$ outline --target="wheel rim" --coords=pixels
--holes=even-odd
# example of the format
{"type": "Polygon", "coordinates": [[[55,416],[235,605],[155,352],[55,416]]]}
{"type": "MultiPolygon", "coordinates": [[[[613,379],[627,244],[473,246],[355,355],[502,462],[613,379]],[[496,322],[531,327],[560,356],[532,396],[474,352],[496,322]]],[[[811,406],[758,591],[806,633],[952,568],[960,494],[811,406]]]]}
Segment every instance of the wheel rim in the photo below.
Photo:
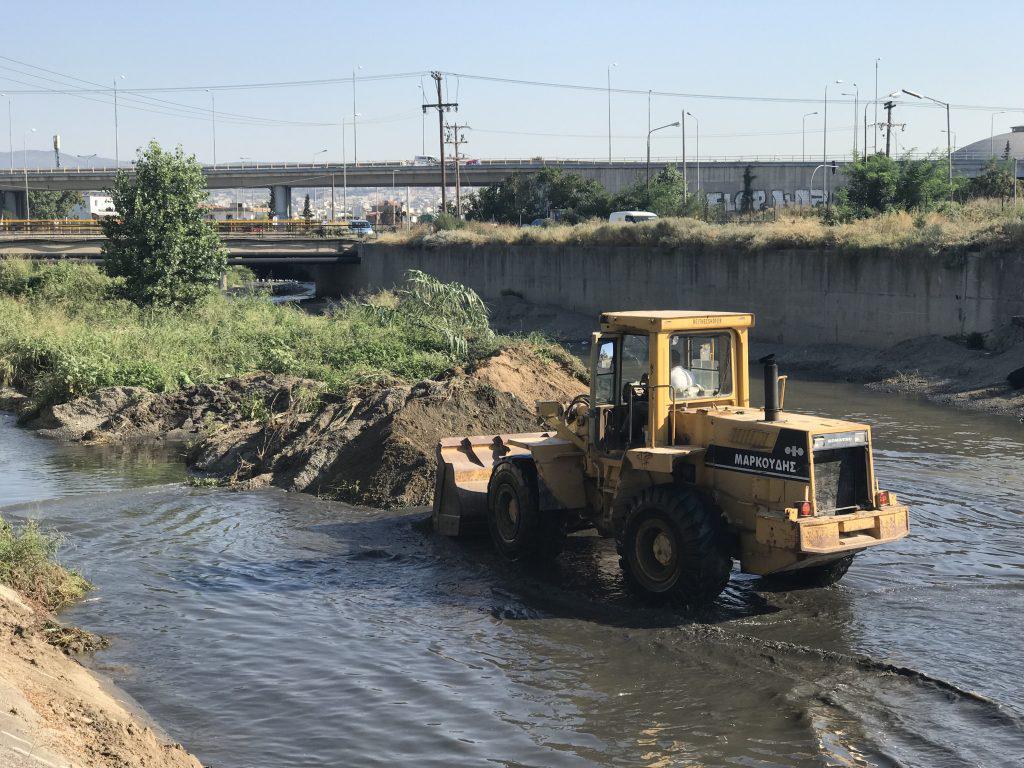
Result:
{"type": "Polygon", "coordinates": [[[495,520],[499,535],[505,542],[515,542],[518,532],[521,518],[517,495],[510,489],[506,487],[501,489],[496,500],[495,511],[495,520]]]}
{"type": "Polygon", "coordinates": [[[658,518],[650,518],[642,523],[637,531],[635,542],[635,560],[645,579],[653,585],[665,585],[673,580],[676,573],[679,559],[679,547],[675,534],[667,522],[658,518]]]}

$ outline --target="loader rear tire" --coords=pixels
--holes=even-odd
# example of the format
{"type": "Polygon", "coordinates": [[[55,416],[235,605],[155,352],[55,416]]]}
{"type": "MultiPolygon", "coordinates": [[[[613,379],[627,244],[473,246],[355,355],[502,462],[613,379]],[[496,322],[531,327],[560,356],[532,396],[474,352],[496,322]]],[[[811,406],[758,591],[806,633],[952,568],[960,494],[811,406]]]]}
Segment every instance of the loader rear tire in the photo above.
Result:
{"type": "Polygon", "coordinates": [[[566,529],[564,515],[557,511],[544,511],[539,509],[537,472],[532,460],[503,460],[496,465],[489,480],[487,494],[488,524],[492,540],[497,551],[506,558],[513,561],[525,560],[540,561],[552,560],[560,553],[565,543],[566,529]]]}
{"type": "Polygon", "coordinates": [[[692,609],[704,608],[715,600],[728,583],[732,566],[720,513],[694,491],[669,484],[647,488],[636,497],[625,520],[619,543],[623,571],[629,585],[647,595],[680,603],[692,609]]]}

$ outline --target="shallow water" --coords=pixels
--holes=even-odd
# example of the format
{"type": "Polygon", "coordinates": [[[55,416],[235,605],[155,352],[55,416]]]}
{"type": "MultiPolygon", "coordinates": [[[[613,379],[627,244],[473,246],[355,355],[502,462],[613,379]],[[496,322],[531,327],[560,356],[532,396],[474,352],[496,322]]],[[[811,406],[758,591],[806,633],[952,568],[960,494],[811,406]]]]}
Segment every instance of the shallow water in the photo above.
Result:
{"type": "Polygon", "coordinates": [[[423,511],[370,512],[279,491],[241,493],[185,487],[172,455],[57,445],[0,420],[0,503],[7,518],[36,518],[68,534],[63,558],[97,583],[96,593],[64,618],[113,637],[113,646],[92,661],[136,697],[168,732],[212,766],[437,765],[820,766],[824,765],[1003,766],[1024,762],[1024,429],[1011,420],[961,413],[843,385],[791,382],[789,406],[873,423],[879,480],[912,506],[912,534],[905,541],[863,554],[836,588],[769,592],[755,579],[737,574],[713,612],[696,624],[680,614],[641,607],[624,595],[612,546],[592,536],[578,536],[552,570],[532,573],[496,562],[485,543],[466,545],[419,532],[423,511]]]}

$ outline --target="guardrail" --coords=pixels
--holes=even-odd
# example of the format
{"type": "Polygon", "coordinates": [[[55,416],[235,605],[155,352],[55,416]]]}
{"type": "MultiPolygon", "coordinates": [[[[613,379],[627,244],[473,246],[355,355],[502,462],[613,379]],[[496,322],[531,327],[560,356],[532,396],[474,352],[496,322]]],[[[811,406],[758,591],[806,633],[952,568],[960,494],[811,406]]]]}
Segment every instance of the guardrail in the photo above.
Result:
{"type": "MultiPolygon", "coordinates": [[[[354,237],[348,222],[312,221],[307,223],[304,219],[274,220],[236,220],[211,222],[216,225],[218,232],[225,235],[239,234],[254,235],[303,235],[309,237],[354,237]]],[[[65,219],[56,220],[40,219],[0,219],[0,234],[33,234],[103,236],[102,223],[98,220],[87,220],[65,219]]]]}

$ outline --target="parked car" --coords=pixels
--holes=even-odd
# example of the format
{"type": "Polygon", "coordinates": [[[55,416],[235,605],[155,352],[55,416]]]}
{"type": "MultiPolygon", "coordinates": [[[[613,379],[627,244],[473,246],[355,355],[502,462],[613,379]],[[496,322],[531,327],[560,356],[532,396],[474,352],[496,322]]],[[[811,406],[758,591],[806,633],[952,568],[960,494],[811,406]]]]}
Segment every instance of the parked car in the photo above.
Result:
{"type": "Polygon", "coordinates": [[[358,236],[371,236],[375,234],[374,228],[370,222],[366,220],[352,220],[349,226],[352,233],[358,236]]]}
{"type": "Polygon", "coordinates": [[[645,211],[615,211],[610,214],[609,218],[609,222],[637,223],[652,220],[658,218],[657,214],[645,211]]]}

